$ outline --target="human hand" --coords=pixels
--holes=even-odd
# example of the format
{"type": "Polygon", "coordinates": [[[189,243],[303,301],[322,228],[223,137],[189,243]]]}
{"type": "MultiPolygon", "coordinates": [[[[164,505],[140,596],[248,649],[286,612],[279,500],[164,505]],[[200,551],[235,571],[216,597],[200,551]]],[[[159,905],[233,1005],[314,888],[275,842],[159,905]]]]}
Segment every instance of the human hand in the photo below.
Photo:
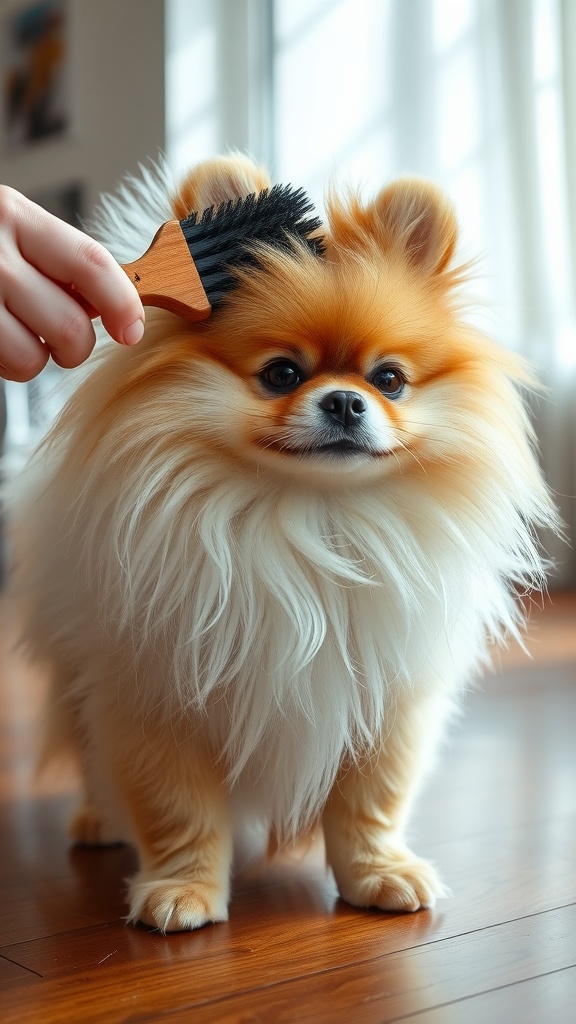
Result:
{"type": "Polygon", "coordinates": [[[92,319],[101,316],[105,328],[116,341],[130,345],[140,340],[144,327],[144,311],[137,292],[125,273],[106,249],[77,229],[55,217],[8,186],[0,185],[0,377],[21,382],[30,380],[42,370],[50,357],[61,367],[76,367],[90,356],[96,340],[92,319]]]}

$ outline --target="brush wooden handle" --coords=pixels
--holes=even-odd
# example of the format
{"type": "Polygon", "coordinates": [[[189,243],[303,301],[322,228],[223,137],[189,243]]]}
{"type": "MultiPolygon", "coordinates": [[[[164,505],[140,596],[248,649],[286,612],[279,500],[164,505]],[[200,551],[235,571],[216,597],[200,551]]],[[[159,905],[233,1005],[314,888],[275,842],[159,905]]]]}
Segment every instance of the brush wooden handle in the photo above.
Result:
{"type": "Polygon", "coordinates": [[[192,321],[204,320],[211,314],[211,308],[179,222],[174,220],[167,222],[160,227],[147,251],[138,259],[122,267],[135,286],[143,304],[159,307],[192,321]]]}

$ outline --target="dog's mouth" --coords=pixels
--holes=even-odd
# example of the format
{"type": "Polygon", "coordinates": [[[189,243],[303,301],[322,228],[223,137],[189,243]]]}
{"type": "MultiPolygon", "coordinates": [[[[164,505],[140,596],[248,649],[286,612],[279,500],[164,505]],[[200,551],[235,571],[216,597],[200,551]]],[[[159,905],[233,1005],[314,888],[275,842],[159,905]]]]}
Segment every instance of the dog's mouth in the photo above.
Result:
{"type": "Polygon", "coordinates": [[[373,458],[382,458],[391,452],[376,450],[361,442],[344,438],[335,441],[322,444],[312,444],[303,446],[277,445],[277,451],[304,459],[328,455],[347,458],[358,456],[373,458]]]}
{"type": "Polygon", "coordinates": [[[354,454],[371,456],[375,454],[369,447],[364,444],[347,439],[343,439],[311,448],[309,454],[325,454],[354,455],[354,454]]]}

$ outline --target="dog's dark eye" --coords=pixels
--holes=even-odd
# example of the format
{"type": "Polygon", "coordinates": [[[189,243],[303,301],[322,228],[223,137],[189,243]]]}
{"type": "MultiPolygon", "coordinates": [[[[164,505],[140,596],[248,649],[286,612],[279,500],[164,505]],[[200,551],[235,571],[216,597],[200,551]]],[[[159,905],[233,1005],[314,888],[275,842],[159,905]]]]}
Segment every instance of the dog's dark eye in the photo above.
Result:
{"type": "Polygon", "coordinates": [[[269,364],[260,372],[259,377],[263,384],[270,390],[276,392],[288,392],[294,389],[302,382],[303,376],[302,372],[299,366],[291,360],[283,359],[279,359],[269,364]]]}
{"type": "Polygon", "coordinates": [[[376,369],[368,380],[383,394],[390,399],[396,399],[401,395],[405,387],[406,382],[404,377],[400,370],[395,367],[387,366],[383,366],[376,369]]]}

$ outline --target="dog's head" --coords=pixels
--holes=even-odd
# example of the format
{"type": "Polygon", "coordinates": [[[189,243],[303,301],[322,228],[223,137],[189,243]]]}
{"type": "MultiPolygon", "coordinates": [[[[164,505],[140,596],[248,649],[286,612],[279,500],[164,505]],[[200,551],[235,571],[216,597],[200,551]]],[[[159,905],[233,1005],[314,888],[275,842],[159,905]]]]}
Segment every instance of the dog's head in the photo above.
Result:
{"type": "MultiPolygon", "coordinates": [[[[129,353],[117,353],[130,359],[118,391],[150,406],[149,417],[183,442],[186,437],[220,460],[321,486],[399,475],[430,473],[432,467],[481,460],[492,429],[516,431],[519,412],[509,378],[522,378],[521,364],[462,323],[458,296],[463,271],[453,264],[458,232],[453,208],[438,187],[418,179],[402,179],[384,188],[372,201],[363,202],[357,194],[329,195],[322,256],[296,240],[290,250],[259,247],[256,264],[240,270],[238,285],[205,323],[191,325],[161,311],[150,316],[146,341],[129,353]]],[[[173,214],[181,220],[190,212],[261,190],[271,184],[265,171],[244,157],[232,156],[209,161],[191,171],[172,198],[173,214]]]]}
{"type": "MultiPolygon", "coordinates": [[[[259,267],[242,270],[238,286],[206,325],[194,331],[194,353],[199,374],[196,402],[200,402],[198,432],[205,440],[263,468],[314,479],[373,476],[411,469],[433,459],[447,460],[462,444],[460,425],[467,406],[493,402],[498,380],[509,367],[509,359],[461,324],[456,298],[461,272],[452,266],[457,239],[457,225],[452,207],[437,187],[419,179],[404,179],[385,187],[372,202],[363,203],[357,195],[328,196],[324,256],[317,256],[296,242],[291,253],[262,249],[258,254],[259,267]]],[[[173,203],[176,215],[260,190],[270,184],[264,171],[245,158],[229,157],[203,164],[187,177],[173,203]]]]}

